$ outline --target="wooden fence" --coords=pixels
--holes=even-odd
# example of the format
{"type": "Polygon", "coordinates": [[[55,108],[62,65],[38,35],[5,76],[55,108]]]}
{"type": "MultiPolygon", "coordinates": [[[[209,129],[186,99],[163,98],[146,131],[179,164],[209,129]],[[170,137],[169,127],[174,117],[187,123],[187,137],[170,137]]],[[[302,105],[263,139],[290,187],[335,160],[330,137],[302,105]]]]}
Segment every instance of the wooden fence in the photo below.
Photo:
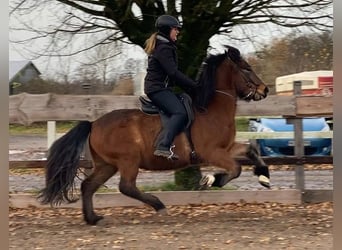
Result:
{"type": "MultiPolygon", "coordinates": [[[[34,122],[41,121],[50,121],[87,120],[92,121],[109,112],[116,109],[126,109],[139,108],[140,105],[137,96],[90,95],[68,95],[46,94],[29,94],[24,93],[10,96],[9,101],[9,122],[12,124],[21,124],[28,125],[34,122]]],[[[333,111],[332,96],[270,96],[265,99],[257,102],[250,102],[238,101],[237,112],[237,116],[280,116],[288,118],[317,117],[332,117],[333,111]]]]}
{"type": "MultiPolygon", "coordinates": [[[[137,96],[90,95],[72,95],[40,94],[36,95],[32,94],[23,93],[9,97],[9,120],[11,124],[19,124],[28,125],[34,122],[43,121],[70,121],[87,120],[92,121],[109,112],[116,109],[126,109],[139,108],[140,106],[137,96]]],[[[308,132],[303,133],[301,125],[301,118],[308,117],[332,117],[333,111],[332,96],[269,96],[264,100],[256,102],[250,102],[238,101],[237,116],[259,117],[272,116],[284,117],[290,122],[294,124],[295,130],[291,133],[283,134],[284,137],[293,137],[295,140],[295,156],[287,157],[263,157],[267,164],[271,165],[294,164],[296,173],[296,188],[303,191],[305,188],[303,164],[311,163],[320,164],[332,164],[332,156],[326,157],[312,157],[304,156],[303,152],[304,146],[303,140],[304,136],[310,136],[308,132]]],[[[20,161],[12,161],[9,168],[44,166],[46,161],[32,161],[24,163],[20,161]]],[[[244,165],[250,165],[251,163],[248,159],[242,158],[237,159],[244,165]]],[[[252,138],[264,138],[271,135],[255,133],[252,138]]],[[[247,139],[251,137],[251,132],[247,133],[240,133],[241,136],[247,139]]],[[[89,167],[89,162],[83,160],[80,165],[86,168],[89,167]]],[[[320,134],[319,137],[332,137],[332,132],[324,134],[320,134]]]]}

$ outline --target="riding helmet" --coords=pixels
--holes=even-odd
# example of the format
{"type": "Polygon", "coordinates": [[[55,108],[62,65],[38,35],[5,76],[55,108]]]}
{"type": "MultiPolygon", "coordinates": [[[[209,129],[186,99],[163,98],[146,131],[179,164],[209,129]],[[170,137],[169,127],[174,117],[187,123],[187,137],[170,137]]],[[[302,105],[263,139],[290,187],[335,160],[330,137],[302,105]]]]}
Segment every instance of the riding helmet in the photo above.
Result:
{"type": "Polygon", "coordinates": [[[169,36],[170,32],[172,28],[181,28],[181,26],[179,22],[175,17],[168,15],[162,15],[157,18],[155,25],[159,32],[167,36],[169,36]]]}

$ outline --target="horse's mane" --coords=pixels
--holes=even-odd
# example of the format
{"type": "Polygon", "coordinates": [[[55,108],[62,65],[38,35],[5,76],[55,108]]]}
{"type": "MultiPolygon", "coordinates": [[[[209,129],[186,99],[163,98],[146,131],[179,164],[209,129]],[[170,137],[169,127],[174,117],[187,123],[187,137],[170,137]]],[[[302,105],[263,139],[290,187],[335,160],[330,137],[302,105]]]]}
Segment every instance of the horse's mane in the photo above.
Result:
{"type": "Polygon", "coordinates": [[[221,54],[214,55],[210,55],[203,61],[198,73],[198,83],[200,87],[196,89],[196,90],[192,97],[194,106],[198,111],[205,110],[208,106],[215,94],[216,71],[218,66],[222,63],[224,59],[229,57],[232,61],[236,63],[241,60],[241,58],[239,50],[233,47],[227,46],[228,50],[221,54]]]}

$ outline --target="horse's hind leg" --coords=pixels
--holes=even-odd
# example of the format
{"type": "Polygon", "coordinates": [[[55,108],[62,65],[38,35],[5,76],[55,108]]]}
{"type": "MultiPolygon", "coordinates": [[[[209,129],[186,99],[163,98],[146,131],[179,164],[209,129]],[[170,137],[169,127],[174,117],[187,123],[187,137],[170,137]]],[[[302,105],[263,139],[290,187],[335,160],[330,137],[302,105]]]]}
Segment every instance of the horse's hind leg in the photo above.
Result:
{"type": "Polygon", "coordinates": [[[234,145],[230,151],[230,153],[233,157],[240,156],[245,156],[247,157],[255,164],[254,169],[254,173],[257,177],[258,175],[258,180],[261,185],[265,187],[270,188],[270,182],[269,177],[270,179],[269,169],[261,157],[261,156],[258,150],[254,144],[234,143],[234,145]]]}
{"type": "Polygon", "coordinates": [[[92,174],[83,181],[81,185],[82,199],[82,208],[84,219],[87,224],[94,225],[103,218],[103,216],[99,216],[95,214],[93,207],[93,196],[97,189],[102,185],[111,177],[117,172],[117,168],[113,166],[107,164],[103,162],[96,162],[95,168],[92,174]]]}
{"type": "Polygon", "coordinates": [[[144,203],[154,208],[157,212],[162,213],[166,211],[165,206],[156,196],[146,193],[140,191],[136,186],[136,180],[138,173],[138,168],[130,167],[126,166],[128,167],[123,167],[120,171],[121,179],[120,177],[119,189],[121,193],[132,198],[139,200],[144,203]]]}

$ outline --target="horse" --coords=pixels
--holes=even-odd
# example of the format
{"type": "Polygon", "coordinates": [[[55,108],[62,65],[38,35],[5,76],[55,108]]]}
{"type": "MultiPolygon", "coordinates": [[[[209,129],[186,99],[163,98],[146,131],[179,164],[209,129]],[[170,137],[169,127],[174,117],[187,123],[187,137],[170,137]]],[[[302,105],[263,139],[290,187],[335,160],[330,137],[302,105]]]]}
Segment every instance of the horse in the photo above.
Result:
{"type": "MultiPolygon", "coordinates": [[[[150,206],[158,213],[165,213],[166,207],[159,198],[151,194],[140,191],[135,184],[140,169],[155,171],[166,170],[175,170],[191,166],[190,156],[193,150],[185,133],[180,134],[174,139],[175,150],[179,157],[179,160],[171,160],[153,155],[154,141],[161,128],[161,122],[158,116],[145,115],[139,108],[114,110],[98,118],[94,121],[81,121],[64,135],[53,143],[48,152],[45,174],[46,186],[38,193],[38,198],[42,204],[59,205],[63,202],[75,202],[79,197],[75,196],[75,180],[79,172],[79,162],[82,152],[86,148],[90,151],[93,169],[92,173],[82,181],[80,186],[83,218],[88,225],[95,225],[104,217],[94,212],[93,201],[93,196],[97,189],[115,174],[120,172],[119,190],[122,194],[140,201],[150,206]]],[[[268,166],[263,161],[256,147],[251,144],[244,144],[235,142],[235,119],[237,100],[258,101],[266,98],[269,89],[261,80],[236,48],[228,46],[224,53],[208,56],[203,62],[198,79],[199,87],[192,93],[194,120],[191,126],[191,135],[192,143],[200,160],[198,167],[210,165],[223,169],[225,174],[219,181],[221,187],[241,174],[241,165],[234,159],[238,156],[246,156],[254,162],[254,174],[258,176],[260,184],[266,187],[270,187],[270,178],[268,166]]],[[[203,176],[201,185],[211,185],[215,182],[214,177],[203,176]]]]}

